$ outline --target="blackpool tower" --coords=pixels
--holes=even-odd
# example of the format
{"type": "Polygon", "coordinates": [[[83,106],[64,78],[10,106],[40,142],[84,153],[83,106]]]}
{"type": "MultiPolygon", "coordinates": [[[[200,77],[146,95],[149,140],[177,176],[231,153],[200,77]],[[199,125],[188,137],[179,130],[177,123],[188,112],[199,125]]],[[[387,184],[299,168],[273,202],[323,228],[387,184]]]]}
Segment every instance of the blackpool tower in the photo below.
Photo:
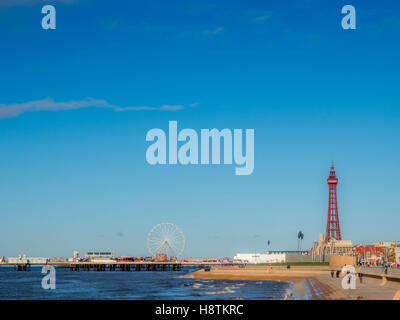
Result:
{"type": "Polygon", "coordinates": [[[332,161],[332,163],[329,176],[327,181],[329,188],[329,199],[328,216],[326,234],[325,239],[327,242],[333,239],[342,240],[339,219],[337,202],[337,186],[338,180],[336,176],[334,166],[332,161]]]}

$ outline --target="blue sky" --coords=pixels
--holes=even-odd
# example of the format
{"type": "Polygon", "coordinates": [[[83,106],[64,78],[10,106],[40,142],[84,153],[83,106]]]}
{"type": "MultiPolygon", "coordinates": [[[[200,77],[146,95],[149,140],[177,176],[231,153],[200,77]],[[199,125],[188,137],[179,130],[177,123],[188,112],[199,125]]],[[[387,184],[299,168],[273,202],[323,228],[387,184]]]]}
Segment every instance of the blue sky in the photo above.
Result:
{"type": "Polygon", "coordinates": [[[305,234],[304,247],[309,248],[326,226],[328,198],[327,178],[331,160],[335,162],[338,179],[339,213],[343,237],[356,243],[399,239],[399,137],[400,5],[394,1],[267,1],[131,1],[71,0],[59,1],[8,0],[0,2],[0,214],[1,218],[0,255],[13,256],[19,253],[43,256],[70,256],[73,250],[111,249],[120,255],[146,255],[146,235],[153,226],[164,221],[176,223],[185,233],[187,240],[186,256],[232,256],[238,252],[265,251],[268,239],[272,249],[296,249],[299,229],[305,234]],[[255,169],[251,176],[234,176],[234,166],[151,166],[145,162],[146,132],[153,128],[168,129],[168,120],[178,120],[178,128],[232,128],[255,128],[255,169]],[[41,6],[54,3],[57,11],[57,30],[41,29],[41,6]],[[357,30],[343,30],[341,8],[347,4],[355,5],[357,15],[357,30]]]}

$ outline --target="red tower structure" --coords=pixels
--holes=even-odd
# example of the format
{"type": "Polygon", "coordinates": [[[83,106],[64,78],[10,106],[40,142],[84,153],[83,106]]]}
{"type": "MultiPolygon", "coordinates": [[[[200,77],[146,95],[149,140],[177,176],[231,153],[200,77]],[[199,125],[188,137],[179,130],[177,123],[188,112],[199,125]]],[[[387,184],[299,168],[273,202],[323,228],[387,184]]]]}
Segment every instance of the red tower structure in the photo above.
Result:
{"type": "Polygon", "coordinates": [[[333,162],[332,163],[329,176],[327,181],[329,188],[329,201],[328,216],[326,233],[325,240],[329,241],[333,239],[342,240],[339,220],[337,200],[337,189],[338,179],[336,175],[333,162]]]}

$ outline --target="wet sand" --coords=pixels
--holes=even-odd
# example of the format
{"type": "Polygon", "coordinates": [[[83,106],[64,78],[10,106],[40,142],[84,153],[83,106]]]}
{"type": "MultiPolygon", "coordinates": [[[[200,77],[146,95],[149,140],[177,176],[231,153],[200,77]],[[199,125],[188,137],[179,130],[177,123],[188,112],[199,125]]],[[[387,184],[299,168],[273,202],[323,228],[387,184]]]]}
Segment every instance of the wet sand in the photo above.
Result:
{"type": "Polygon", "coordinates": [[[344,290],[341,286],[342,278],[331,278],[329,266],[292,266],[290,270],[283,266],[275,266],[271,268],[266,266],[248,266],[245,268],[236,268],[222,267],[214,268],[209,271],[200,270],[193,273],[194,278],[201,279],[220,279],[243,280],[261,280],[284,281],[292,282],[294,296],[299,299],[334,300],[351,300],[355,299],[380,300],[392,300],[396,295],[400,295],[400,283],[389,282],[385,282],[380,279],[375,279],[364,277],[361,284],[357,278],[357,285],[355,290],[344,290]]]}

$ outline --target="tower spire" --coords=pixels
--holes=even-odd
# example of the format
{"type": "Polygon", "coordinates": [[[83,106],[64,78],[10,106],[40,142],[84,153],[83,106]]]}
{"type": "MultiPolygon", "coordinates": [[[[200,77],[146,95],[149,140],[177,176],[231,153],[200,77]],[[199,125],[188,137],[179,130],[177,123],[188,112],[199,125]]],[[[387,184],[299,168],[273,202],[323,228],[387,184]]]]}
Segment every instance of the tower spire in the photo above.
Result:
{"type": "Polygon", "coordinates": [[[337,187],[338,179],[335,172],[333,161],[332,161],[330,173],[327,181],[329,188],[329,195],[328,216],[326,234],[325,241],[329,241],[333,239],[340,240],[342,239],[341,235],[339,219],[338,213],[337,198],[337,187]]]}

